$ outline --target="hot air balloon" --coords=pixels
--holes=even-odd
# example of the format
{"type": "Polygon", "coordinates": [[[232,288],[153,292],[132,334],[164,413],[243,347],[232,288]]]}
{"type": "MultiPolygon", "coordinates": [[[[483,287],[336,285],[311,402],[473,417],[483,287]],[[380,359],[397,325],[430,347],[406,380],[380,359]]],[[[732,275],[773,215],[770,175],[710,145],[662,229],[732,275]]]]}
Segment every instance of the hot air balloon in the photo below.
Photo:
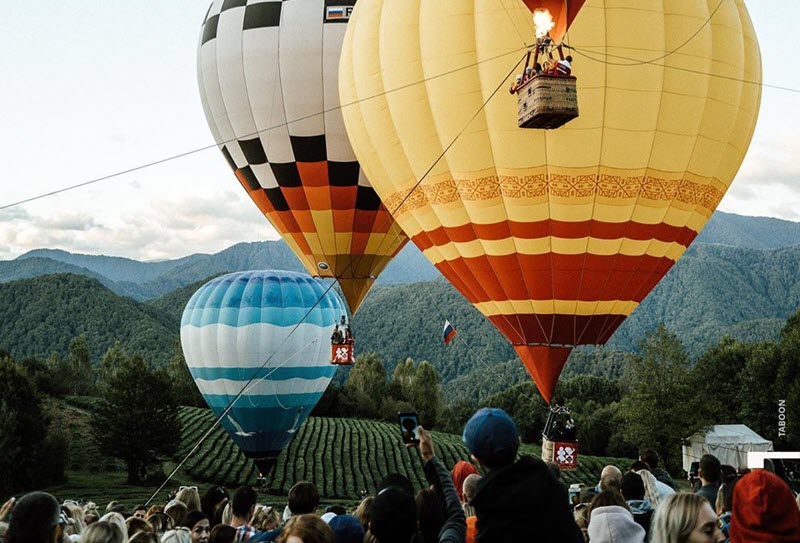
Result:
{"type": "Polygon", "coordinates": [[[346,310],[344,303],[335,291],[327,290],[323,281],[303,274],[283,271],[249,271],[229,274],[214,279],[204,285],[192,296],[183,312],[180,331],[182,348],[189,370],[205,400],[218,417],[235,401],[221,422],[244,454],[253,459],[264,477],[268,474],[277,457],[309,414],[329,384],[337,368],[329,363],[329,341],[334,327],[346,310]]]}
{"type": "Polygon", "coordinates": [[[505,91],[534,39],[531,10],[546,2],[501,0],[389,2],[359,0],[348,28],[339,69],[345,125],[357,157],[382,200],[406,233],[448,280],[507,337],[548,402],[571,349],[580,344],[604,344],[685,251],[714,211],[737,172],[752,137],[760,102],[761,61],[757,40],[743,0],[718,3],[680,0],[642,0],[622,6],[610,0],[587,0],[576,13],[568,13],[565,42],[574,49],[581,117],[553,131],[518,129],[516,98],[505,91]]]}
{"type": "Polygon", "coordinates": [[[205,115],[216,142],[241,185],[313,276],[336,277],[352,312],[356,312],[375,279],[408,239],[389,215],[361,169],[350,146],[338,106],[338,65],[342,42],[354,0],[331,2],[319,0],[261,2],[214,0],[203,23],[197,57],[198,82],[205,115]]]}

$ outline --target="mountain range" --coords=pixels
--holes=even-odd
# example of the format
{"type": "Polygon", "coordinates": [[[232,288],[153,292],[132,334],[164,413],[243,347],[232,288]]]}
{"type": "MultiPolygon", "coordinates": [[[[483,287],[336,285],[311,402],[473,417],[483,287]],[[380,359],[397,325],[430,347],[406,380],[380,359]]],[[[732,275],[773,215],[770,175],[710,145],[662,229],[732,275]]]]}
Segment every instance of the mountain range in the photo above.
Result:
{"type": "MultiPolygon", "coordinates": [[[[144,262],[118,257],[82,255],[51,249],[34,250],[12,261],[0,261],[0,347],[17,355],[47,357],[51,352],[65,353],[70,340],[81,333],[86,334],[96,360],[116,339],[132,350],[139,350],[158,363],[164,363],[174,354],[181,312],[192,293],[212,275],[246,269],[275,269],[302,270],[299,262],[282,241],[238,244],[213,255],[199,254],[162,262],[144,262]]],[[[747,217],[717,212],[689,250],[619,329],[605,348],[577,348],[564,372],[570,373],[592,372],[617,377],[625,363],[622,353],[633,351],[644,334],[663,322],[680,337],[694,358],[726,335],[750,342],[774,338],[788,317],[800,308],[800,224],[776,219],[747,217]]],[[[383,273],[353,323],[358,352],[378,352],[390,370],[405,357],[431,361],[441,374],[447,390],[466,392],[476,383],[487,382],[479,387],[491,389],[493,376],[504,373],[500,383],[525,377],[508,342],[437,271],[412,244],[407,245],[383,273]],[[459,331],[456,341],[445,348],[441,338],[444,319],[453,323],[459,331]]]]}

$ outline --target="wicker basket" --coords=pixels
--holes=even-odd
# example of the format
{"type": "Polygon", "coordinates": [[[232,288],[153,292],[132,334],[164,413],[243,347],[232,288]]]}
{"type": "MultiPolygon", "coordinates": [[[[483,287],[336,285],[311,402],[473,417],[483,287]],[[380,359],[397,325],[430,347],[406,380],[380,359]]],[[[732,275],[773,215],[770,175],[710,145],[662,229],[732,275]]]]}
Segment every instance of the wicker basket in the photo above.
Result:
{"type": "Polygon", "coordinates": [[[569,76],[537,75],[531,79],[518,89],[518,125],[522,128],[539,128],[550,129],[557,128],[579,116],[577,96],[577,81],[575,77],[569,76]]]}
{"type": "Polygon", "coordinates": [[[564,470],[576,469],[578,457],[578,442],[567,442],[553,441],[543,436],[542,443],[542,460],[556,462],[564,470]],[[565,457],[555,454],[558,449],[566,449],[570,451],[569,455],[565,457]]]}

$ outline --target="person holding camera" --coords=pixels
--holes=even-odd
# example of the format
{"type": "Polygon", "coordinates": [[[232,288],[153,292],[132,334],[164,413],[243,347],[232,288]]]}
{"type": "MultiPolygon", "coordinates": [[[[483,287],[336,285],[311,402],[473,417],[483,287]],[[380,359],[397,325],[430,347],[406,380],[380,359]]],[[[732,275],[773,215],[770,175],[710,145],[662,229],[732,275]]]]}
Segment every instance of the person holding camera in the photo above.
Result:
{"type": "Polygon", "coordinates": [[[547,466],[542,460],[527,455],[516,459],[520,441],[517,428],[510,416],[501,409],[483,408],[476,412],[464,428],[463,439],[472,456],[488,473],[479,481],[475,494],[471,500],[477,515],[477,543],[500,541],[536,541],[540,543],[584,543],[584,538],[571,513],[567,489],[554,478],[547,466]]]}

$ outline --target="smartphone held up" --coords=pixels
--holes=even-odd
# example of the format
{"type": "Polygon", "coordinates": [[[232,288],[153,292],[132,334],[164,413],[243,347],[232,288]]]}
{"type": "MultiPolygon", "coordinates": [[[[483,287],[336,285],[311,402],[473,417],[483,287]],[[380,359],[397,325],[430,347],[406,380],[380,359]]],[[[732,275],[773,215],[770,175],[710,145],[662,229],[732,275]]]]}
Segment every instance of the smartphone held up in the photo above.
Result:
{"type": "Polygon", "coordinates": [[[413,412],[399,412],[398,417],[402,440],[404,444],[418,445],[420,441],[419,434],[419,423],[417,414],[413,412]]]}

